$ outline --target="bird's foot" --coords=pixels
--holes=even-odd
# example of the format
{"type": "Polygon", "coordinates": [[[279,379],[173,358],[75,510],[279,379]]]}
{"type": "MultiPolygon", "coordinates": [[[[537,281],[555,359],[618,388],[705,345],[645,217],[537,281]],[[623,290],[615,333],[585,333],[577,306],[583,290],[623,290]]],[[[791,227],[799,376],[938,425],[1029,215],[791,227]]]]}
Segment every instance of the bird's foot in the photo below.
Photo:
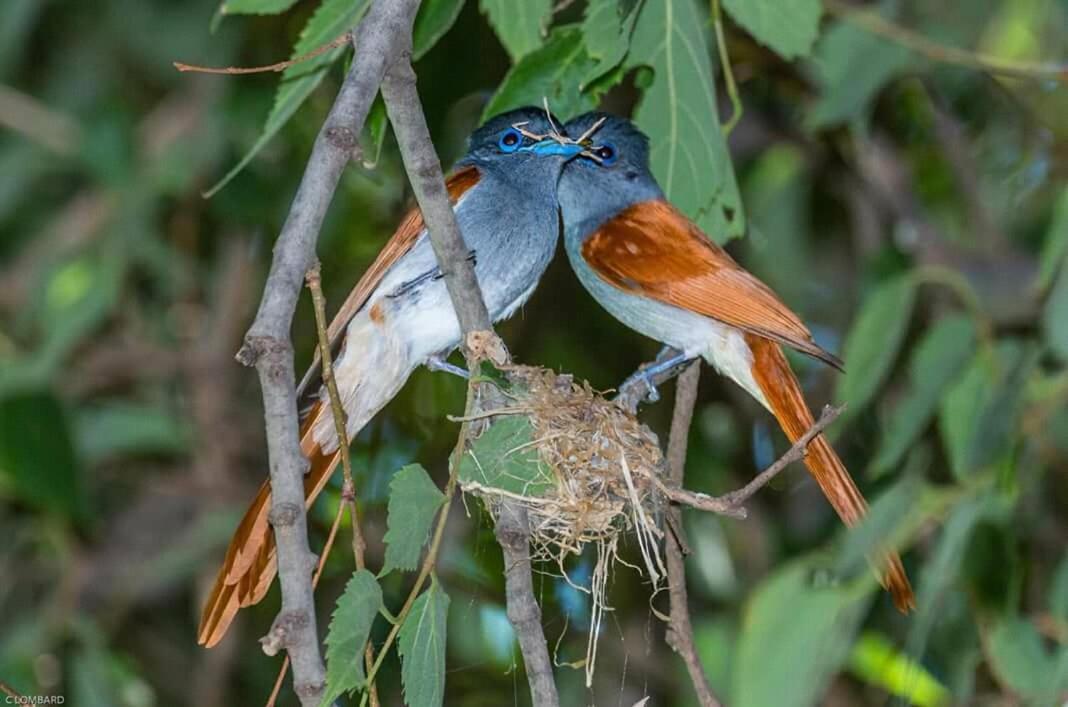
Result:
{"type": "Polygon", "coordinates": [[[639,400],[646,402],[654,403],[660,401],[660,396],[657,385],[654,380],[654,375],[651,375],[647,372],[653,367],[651,366],[644,369],[638,370],[626,379],[619,387],[623,390],[629,390],[639,386],[645,391],[639,400]]]}
{"type": "Polygon", "coordinates": [[[437,354],[431,356],[426,360],[425,365],[429,370],[437,372],[437,371],[446,372],[460,377],[466,380],[469,378],[469,372],[463,368],[447,362],[443,355],[437,354]]]}
{"type": "Polygon", "coordinates": [[[676,369],[692,359],[685,354],[678,352],[666,346],[661,352],[656,361],[641,368],[630,376],[620,385],[618,398],[625,408],[634,411],[642,401],[657,402],[660,398],[657,385],[663,382],[672,376],[676,369]]]}

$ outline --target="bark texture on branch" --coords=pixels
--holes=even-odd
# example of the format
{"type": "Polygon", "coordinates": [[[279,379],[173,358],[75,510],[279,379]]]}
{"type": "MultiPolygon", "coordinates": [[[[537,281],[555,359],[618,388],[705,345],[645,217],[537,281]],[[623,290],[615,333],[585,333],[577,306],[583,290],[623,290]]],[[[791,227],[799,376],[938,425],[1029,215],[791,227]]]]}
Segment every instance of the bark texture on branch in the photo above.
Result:
{"type": "Polygon", "coordinates": [[[516,631],[532,696],[532,704],[538,707],[558,707],[559,699],[555,683],[552,663],[541,623],[541,611],[534,594],[529,550],[530,544],[530,529],[526,510],[523,506],[502,500],[498,513],[495,529],[495,534],[503,552],[507,602],[506,612],[510,622],[516,631]]]}
{"type": "MultiPolygon", "coordinates": [[[[410,39],[403,58],[389,68],[382,82],[382,92],[388,114],[418,203],[462,331],[465,350],[475,332],[492,332],[492,326],[471,261],[446,191],[440,162],[433,147],[416,87],[416,76],[407,58],[410,48],[410,39]]],[[[507,615],[518,637],[530,686],[533,705],[556,707],[559,703],[546,641],[541,624],[541,613],[534,595],[529,551],[530,533],[524,510],[504,504],[498,517],[496,533],[504,555],[507,615]]],[[[487,344],[492,347],[500,343],[495,341],[487,344]]]]}
{"type": "Polygon", "coordinates": [[[272,491],[271,521],[274,527],[283,607],[263,642],[265,651],[287,650],[293,667],[294,689],[303,705],[317,705],[326,679],[320,650],[311,579],[316,562],[308,543],[303,484],[306,461],[300,450],[294,368],[290,329],[304,276],[314,260],[317,237],[341,175],[358,148],[358,138],[387,66],[399,56],[397,47],[408,46],[418,0],[376,0],[354,34],[355,53],[352,66],[318,135],[298,189],[274,249],[272,263],[257,315],[236,358],[243,364],[256,366],[262,389],[272,491]]]}
{"type": "MultiPolygon", "coordinates": [[[[688,604],[683,548],[681,539],[682,527],[681,509],[676,505],[671,505],[667,510],[674,532],[667,533],[665,547],[670,599],[670,619],[665,638],[669,646],[682,658],[695,691],[702,707],[717,707],[721,704],[712,691],[697,654],[688,604]]],[[[668,442],[668,463],[670,480],[674,486],[681,487],[683,483],[689,433],[699,382],[701,361],[690,363],[678,379],[675,404],[668,442]]]]}

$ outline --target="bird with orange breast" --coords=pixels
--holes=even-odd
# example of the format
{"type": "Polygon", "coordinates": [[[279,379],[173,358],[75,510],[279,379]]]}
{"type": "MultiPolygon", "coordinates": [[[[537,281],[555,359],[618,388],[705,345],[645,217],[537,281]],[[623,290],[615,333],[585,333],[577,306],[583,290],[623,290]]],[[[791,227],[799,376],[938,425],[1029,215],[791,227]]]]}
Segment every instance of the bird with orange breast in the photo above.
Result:
{"type": "MultiPolygon", "coordinates": [[[[602,113],[588,113],[566,123],[563,132],[587,145],[587,151],[570,161],[561,175],[558,191],[564,226],[565,251],[581,283],[605,309],[626,325],[681,352],[636,374],[653,391],[652,377],[699,357],[746,390],[776,417],[787,437],[794,443],[815,423],[781,347],[788,346],[840,369],[841,361],[815,343],[804,323],[764,284],[745,270],[666,199],[650,170],[648,139],[627,119],[602,113]]],[[[846,526],[855,526],[865,514],[868,506],[844,465],[823,435],[817,435],[806,448],[805,465],[846,526]]],[[[884,551],[874,560],[897,608],[905,613],[915,606],[914,594],[898,554],[884,551]]]]}

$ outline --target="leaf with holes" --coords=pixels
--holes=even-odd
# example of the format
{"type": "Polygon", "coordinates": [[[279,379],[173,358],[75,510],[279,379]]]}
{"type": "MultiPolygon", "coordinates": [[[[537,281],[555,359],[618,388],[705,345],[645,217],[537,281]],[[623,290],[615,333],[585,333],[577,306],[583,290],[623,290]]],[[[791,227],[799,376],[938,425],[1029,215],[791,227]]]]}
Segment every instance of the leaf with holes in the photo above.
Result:
{"type": "Polygon", "coordinates": [[[326,639],[326,682],[321,707],[332,705],[338,697],[361,686],[365,680],[363,655],[373,622],[382,606],[382,593],[377,581],[372,573],[366,570],[359,570],[352,576],[338,601],[332,617],[326,639]]]}
{"type": "MultiPolygon", "coordinates": [[[[237,164],[217,183],[205,193],[209,197],[216,193],[240,173],[286,123],[320,83],[329,67],[347,50],[347,46],[338,46],[316,57],[292,66],[284,71],[272,107],[260,136],[237,164]]],[[[368,4],[368,0],[324,0],[303,29],[292,53],[293,58],[299,57],[327,44],[354,26],[368,4]]]]}
{"type": "Polygon", "coordinates": [[[402,660],[402,679],[405,703],[410,707],[439,707],[443,702],[445,682],[445,660],[447,620],[449,597],[442,589],[436,579],[432,579],[431,586],[414,603],[400,630],[398,640],[398,651],[402,660]]]}
{"type": "Polygon", "coordinates": [[[724,0],[724,7],[733,19],[761,43],[767,46],[787,60],[800,56],[808,56],[817,35],[822,8],[820,0],[724,0]]]}
{"type": "Polygon", "coordinates": [[[390,496],[388,504],[387,531],[384,537],[386,548],[384,564],[381,574],[384,575],[393,569],[412,570],[417,566],[422,548],[426,541],[437,510],[446,498],[433,482],[420,464],[411,464],[404,467],[395,474],[390,484],[390,496]]]}
{"type": "Polygon", "coordinates": [[[739,190],[719,122],[707,33],[707,18],[698,13],[698,5],[690,0],[663,0],[643,3],[637,18],[624,68],[650,67],[653,72],[652,83],[647,86],[635,113],[635,123],[651,138],[650,157],[652,171],[669,199],[700,226],[714,240],[721,243],[745,232],[745,222],[739,190]]]}
{"type": "Polygon", "coordinates": [[[552,8],[552,0],[480,0],[480,7],[514,63],[536,49],[541,45],[543,28],[547,22],[552,8]]]}

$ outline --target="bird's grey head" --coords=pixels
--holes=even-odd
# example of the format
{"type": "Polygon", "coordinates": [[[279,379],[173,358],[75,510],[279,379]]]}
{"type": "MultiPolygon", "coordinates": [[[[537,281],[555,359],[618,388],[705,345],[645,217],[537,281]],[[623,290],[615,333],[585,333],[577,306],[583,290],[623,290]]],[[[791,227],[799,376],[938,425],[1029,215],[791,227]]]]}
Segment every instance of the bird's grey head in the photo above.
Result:
{"type": "Polygon", "coordinates": [[[594,228],[632,204],[664,197],[649,168],[649,140],[632,122],[619,116],[601,112],[591,112],[579,116],[566,123],[564,130],[570,139],[581,140],[588,151],[567,163],[560,181],[558,194],[565,225],[583,223],[594,228]]]}
{"type": "Polygon", "coordinates": [[[582,149],[576,145],[563,144],[553,139],[561,124],[542,109],[533,107],[524,107],[496,115],[488,120],[471,135],[468,144],[468,152],[459,164],[467,164],[518,178],[531,179],[536,174],[544,174],[543,180],[549,177],[548,188],[555,187],[555,180],[565,161],[578,153],[582,149]]]}

